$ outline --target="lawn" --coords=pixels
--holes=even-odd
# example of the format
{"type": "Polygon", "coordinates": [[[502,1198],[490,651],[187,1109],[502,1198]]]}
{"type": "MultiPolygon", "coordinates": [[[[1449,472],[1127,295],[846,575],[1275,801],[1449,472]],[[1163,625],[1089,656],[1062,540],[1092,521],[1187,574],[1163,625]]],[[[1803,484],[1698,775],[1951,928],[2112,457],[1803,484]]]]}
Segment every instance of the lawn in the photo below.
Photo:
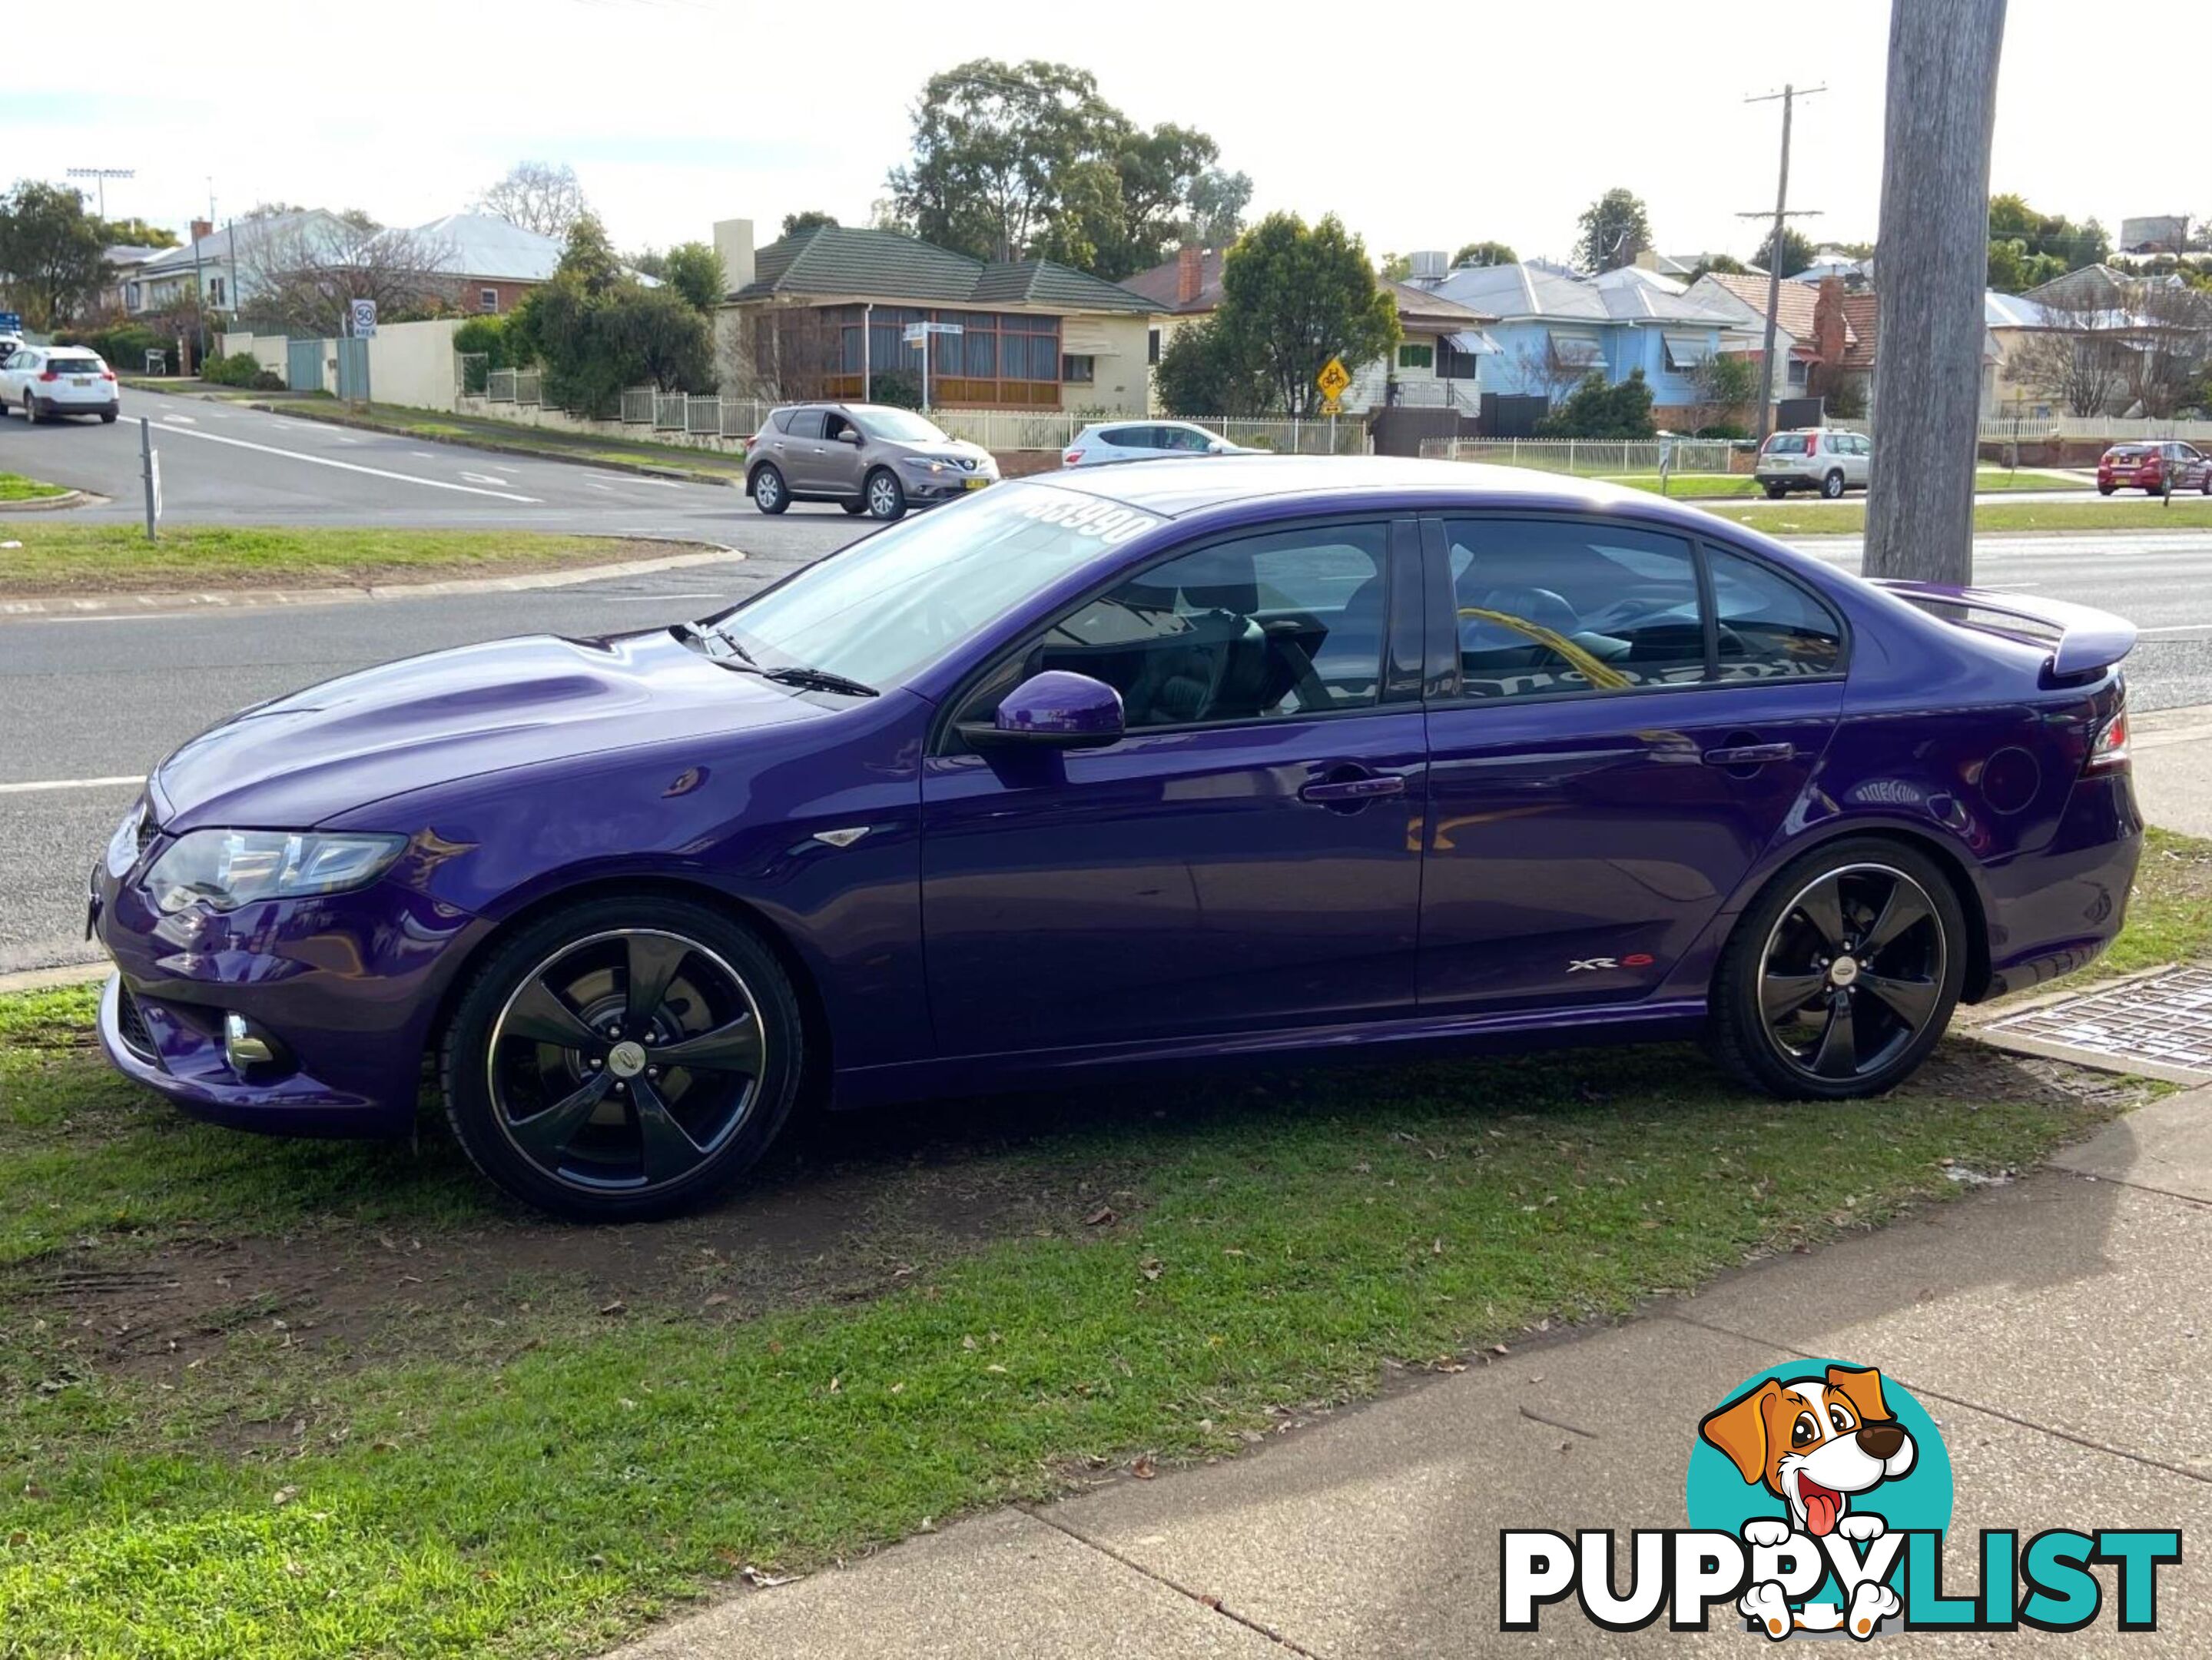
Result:
{"type": "Polygon", "coordinates": [[[7,526],[7,538],[22,545],[0,550],[0,598],[251,587],[326,587],[511,574],[659,557],[696,548],[663,542],[512,531],[470,532],[378,528],[269,528],[193,526],[167,528],[150,544],[134,526],[25,522],[7,526]]]}
{"type": "MultiPolygon", "coordinates": [[[[1719,500],[1764,500],[1764,491],[1749,476],[1697,473],[1681,473],[1669,477],[1665,493],[1674,499],[1694,501],[1719,500]]],[[[2016,490],[2076,490],[2088,489],[2081,480],[2061,474],[1986,468],[1978,471],[1976,489],[1983,493],[2016,490]]],[[[1603,475],[1604,480],[1652,493],[1660,493],[1659,477],[1655,471],[1628,474],[1603,475]]]]}
{"type": "Polygon", "coordinates": [[[18,502],[40,500],[67,495],[70,491],[64,487],[34,480],[10,472],[0,471],[0,502],[18,502]]]}
{"type": "MultiPolygon", "coordinates": [[[[0,1000],[0,1651],[193,1656],[573,1652],[604,1644],[745,1568],[800,1572],[981,1504],[1051,1494],[1085,1469],[1228,1453],[1376,1387],[1396,1367],[1457,1366],[1542,1324],[1612,1316],[1750,1258],[1815,1243],[1960,1192],[1951,1172],[2020,1167],[2142,1098],[2135,1086],[1955,1042],[1905,1091],[1851,1109],[1777,1104],[1735,1092],[1690,1049],[1660,1048],[1259,1077],[906,1110],[806,1127],[742,1196],[712,1215],[660,1227],[582,1231],[544,1225],[487,1198],[434,1126],[420,1148],[270,1141],[193,1126],[108,1074],[88,1048],[88,992],[0,1000]]],[[[2160,957],[2212,948],[2212,844],[2165,836],[2147,858],[2128,937],[2160,957]]]]}
{"type": "MultiPolygon", "coordinates": [[[[2162,502],[1978,502],[1972,512],[1976,533],[2061,532],[2080,534],[2105,532],[2197,531],[2212,529],[2212,500],[2176,498],[2170,507],[2162,502]]],[[[1809,498],[1802,503],[1720,503],[1706,510],[1777,537],[1863,533],[1866,511],[1863,499],[1830,504],[1809,498]]]]}

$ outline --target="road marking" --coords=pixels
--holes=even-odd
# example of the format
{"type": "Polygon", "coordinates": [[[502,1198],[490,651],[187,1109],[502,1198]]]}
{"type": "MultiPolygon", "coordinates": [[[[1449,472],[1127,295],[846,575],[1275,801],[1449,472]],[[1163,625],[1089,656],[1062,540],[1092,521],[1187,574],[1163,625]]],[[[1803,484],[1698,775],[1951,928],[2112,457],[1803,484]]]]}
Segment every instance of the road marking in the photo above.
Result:
{"type": "Polygon", "coordinates": [[[2137,634],[2139,639],[2166,635],[2212,632],[2212,622],[2189,624],[2168,625],[2138,629],[2137,634]]]}
{"type": "Polygon", "coordinates": [[[318,456],[232,437],[178,429],[174,434],[304,462],[423,486],[530,504],[542,504],[542,500],[512,492],[425,477],[335,459],[318,456]]]}
{"type": "Polygon", "coordinates": [[[410,451],[410,455],[417,458],[434,460],[438,459],[434,453],[417,450],[410,451]]]}
{"type": "Polygon", "coordinates": [[[596,596],[604,603],[659,603],[722,599],[724,595],[716,590],[691,593],[661,593],[639,595],[613,595],[596,596]]]}
{"type": "Polygon", "coordinates": [[[509,481],[495,476],[465,471],[460,475],[463,480],[473,483],[501,487],[506,487],[509,481]]]}
{"type": "Polygon", "coordinates": [[[627,481],[641,486],[675,489],[680,489],[684,486],[676,481],[643,477],[639,477],[627,481]]]}
{"type": "Polygon", "coordinates": [[[585,480],[586,488],[605,493],[611,493],[612,486],[605,483],[590,480],[585,480]]]}
{"type": "Polygon", "coordinates": [[[192,417],[179,414],[165,414],[162,418],[167,423],[187,425],[196,424],[192,417]]]}
{"type": "Polygon", "coordinates": [[[0,794],[9,794],[65,790],[101,788],[142,785],[144,780],[144,774],[72,780],[40,781],[0,784],[0,794]]]}

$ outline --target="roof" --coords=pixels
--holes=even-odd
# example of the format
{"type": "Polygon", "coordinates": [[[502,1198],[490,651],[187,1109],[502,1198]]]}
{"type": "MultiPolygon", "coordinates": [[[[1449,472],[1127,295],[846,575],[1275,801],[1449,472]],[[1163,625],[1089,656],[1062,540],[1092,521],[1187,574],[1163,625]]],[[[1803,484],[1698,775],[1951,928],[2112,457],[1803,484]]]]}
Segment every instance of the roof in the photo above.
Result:
{"type": "Polygon", "coordinates": [[[1878,337],[1878,297],[1874,292],[1846,293],[1841,301],[1847,331],[1846,347],[1838,366],[1848,369],[1873,369],[1878,337]]]}
{"type": "Polygon", "coordinates": [[[1027,306],[1061,312],[1153,313],[1158,307],[1119,285],[1047,259],[988,263],[892,231],[824,225],[810,228],[762,247],[757,255],[755,280],[727,297],[739,303],[796,295],[838,295],[932,304],[1027,306]]]}
{"type": "Polygon", "coordinates": [[[1220,303],[1223,250],[1207,249],[1201,253],[1201,281],[1196,299],[1186,303],[1177,303],[1180,291],[1180,256],[1122,280],[1120,286],[1152,302],[1153,309],[1170,314],[1195,314],[1212,311],[1220,303]]]}
{"type": "Polygon", "coordinates": [[[1632,278],[1606,283],[1576,277],[1526,264],[1456,269],[1431,286],[1432,292],[1504,320],[1540,319],[1595,323],[1654,323],[1698,327],[1732,327],[1737,319],[1700,301],[1694,294],[1672,295],[1646,281],[1632,278]]]}
{"type": "Polygon", "coordinates": [[[2021,296],[1993,290],[1985,290],[1984,305],[1985,326],[1991,329],[2016,328],[2039,328],[2050,326],[2044,310],[2039,302],[2021,296]]]}
{"type": "Polygon", "coordinates": [[[334,214],[324,210],[304,210],[227,223],[206,237],[159,252],[137,267],[142,276],[175,271],[191,271],[198,264],[219,264],[231,259],[234,233],[239,234],[248,248],[259,238],[274,238],[319,228],[348,240],[356,240],[358,234],[334,214]]]}
{"type": "Polygon", "coordinates": [[[526,283],[549,282],[564,250],[561,240],[526,229],[491,214],[465,212],[448,215],[409,229],[405,234],[424,243],[437,243],[447,254],[440,267],[453,276],[526,283]]]}
{"type": "MultiPolygon", "coordinates": [[[[1775,320],[1778,327],[1795,338],[1809,342],[1814,334],[1819,289],[1814,287],[1784,280],[1780,286],[1775,320]]],[[[1766,316],[1769,278],[1709,271],[1699,282],[1711,283],[1727,292],[1763,319],[1766,316]]]]}

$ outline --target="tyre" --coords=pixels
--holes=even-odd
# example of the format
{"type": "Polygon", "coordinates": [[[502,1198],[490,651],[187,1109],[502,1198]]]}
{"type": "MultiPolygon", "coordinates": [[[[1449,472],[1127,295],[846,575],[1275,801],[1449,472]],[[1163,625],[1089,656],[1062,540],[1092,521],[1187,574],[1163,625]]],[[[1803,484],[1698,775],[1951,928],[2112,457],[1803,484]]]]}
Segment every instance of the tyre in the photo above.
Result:
{"type": "Polygon", "coordinates": [[[757,1162],[787,1120],[801,1078],[805,1037],[794,991],[775,956],[750,928],[711,908],[677,897],[586,900],[551,914],[509,937],[475,972],[458,1004],[439,1058],[448,1119],[463,1147],[483,1175],[524,1202],[581,1221],[631,1221],[665,1216],[699,1206],[723,1192],[757,1162]]]}
{"type": "Polygon", "coordinates": [[[1825,499],[1839,499],[1844,495],[1846,487],[1844,474],[1839,471],[1832,471],[1823,477],[1820,487],[1820,493],[1825,499]]]}
{"type": "Polygon", "coordinates": [[[2200,493],[2212,497],[2212,464],[2208,465],[2200,478],[2200,493]]]}
{"type": "Polygon", "coordinates": [[[883,521],[896,520],[907,511],[902,485],[888,468],[878,468],[868,475],[864,485],[864,508],[870,517],[883,521]]]}
{"type": "Polygon", "coordinates": [[[26,392],[23,401],[24,417],[27,424],[34,425],[40,423],[41,417],[36,401],[32,394],[26,392]]]}
{"type": "Polygon", "coordinates": [[[2118,487],[2110,483],[2101,483],[2097,487],[2100,495],[2108,497],[2115,494],[2118,487]]]}
{"type": "Polygon", "coordinates": [[[867,504],[864,499],[841,500],[840,505],[843,512],[849,516],[859,516],[866,510],[867,504]]]}
{"type": "Polygon", "coordinates": [[[757,509],[763,514],[773,515],[783,514],[789,504],[789,494],[786,480],[773,463],[762,465],[752,476],[749,487],[757,509]]]}
{"type": "Polygon", "coordinates": [[[1881,837],[1847,837],[1808,853],[1778,873],[1735,926],[1714,977],[1710,997],[1709,1044],[1721,1066],[1742,1081],[1780,1097],[1812,1099],[1847,1099],[1877,1094],[1895,1085],[1918,1067],[1942,1035],[1960,994],[1968,953],[1963,908],[1945,873],[1926,854],[1881,837]]]}
{"type": "Polygon", "coordinates": [[[1784,499],[1788,493],[1787,486],[1778,483],[1770,483],[1765,486],[1765,495],[1769,500],[1778,501],[1784,499]]]}
{"type": "Polygon", "coordinates": [[[112,424],[118,419],[119,409],[111,408],[101,411],[100,417],[103,423],[112,424]]]}

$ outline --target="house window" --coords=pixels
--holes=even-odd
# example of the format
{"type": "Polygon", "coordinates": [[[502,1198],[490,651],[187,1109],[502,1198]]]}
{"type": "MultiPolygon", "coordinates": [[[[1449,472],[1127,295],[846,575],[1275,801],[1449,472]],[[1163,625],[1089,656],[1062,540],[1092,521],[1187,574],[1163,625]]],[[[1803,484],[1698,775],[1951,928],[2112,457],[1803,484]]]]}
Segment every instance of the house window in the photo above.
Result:
{"type": "Polygon", "coordinates": [[[1432,344],[1407,342],[1401,344],[1398,353],[1398,367],[1402,369],[1433,370],[1434,347],[1432,344]]]}
{"type": "Polygon", "coordinates": [[[1475,380],[1479,378],[1480,358],[1478,354],[1459,350],[1446,340],[1440,346],[1437,373],[1442,378],[1450,380],[1475,380]]]}
{"type": "Polygon", "coordinates": [[[1786,373],[1789,386],[1802,391],[1807,384],[1808,365],[1804,361],[1793,356],[1788,362],[1786,373]]]}
{"type": "Polygon", "coordinates": [[[479,289],[479,310],[486,313],[496,313],[499,309],[499,290],[494,287],[483,287],[479,289]]]}
{"type": "Polygon", "coordinates": [[[224,279],[219,275],[210,277],[210,304],[213,308],[222,309],[226,304],[224,279]]]}
{"type": "Polygon", "coordinates": [[[1095,360],[1092,355],[1067,354],[1060,357],[1060,380],[1065,382],[1087,385],[1093,382],[1095,376],[1095,360]]]}
{"type": "Polygon", "coordinates": [[[1162,331],[1156,326],[1148,331],[1147,361],[1149,365],[1157,366],[1160,361],[1162,347],[1162,331]]]}

